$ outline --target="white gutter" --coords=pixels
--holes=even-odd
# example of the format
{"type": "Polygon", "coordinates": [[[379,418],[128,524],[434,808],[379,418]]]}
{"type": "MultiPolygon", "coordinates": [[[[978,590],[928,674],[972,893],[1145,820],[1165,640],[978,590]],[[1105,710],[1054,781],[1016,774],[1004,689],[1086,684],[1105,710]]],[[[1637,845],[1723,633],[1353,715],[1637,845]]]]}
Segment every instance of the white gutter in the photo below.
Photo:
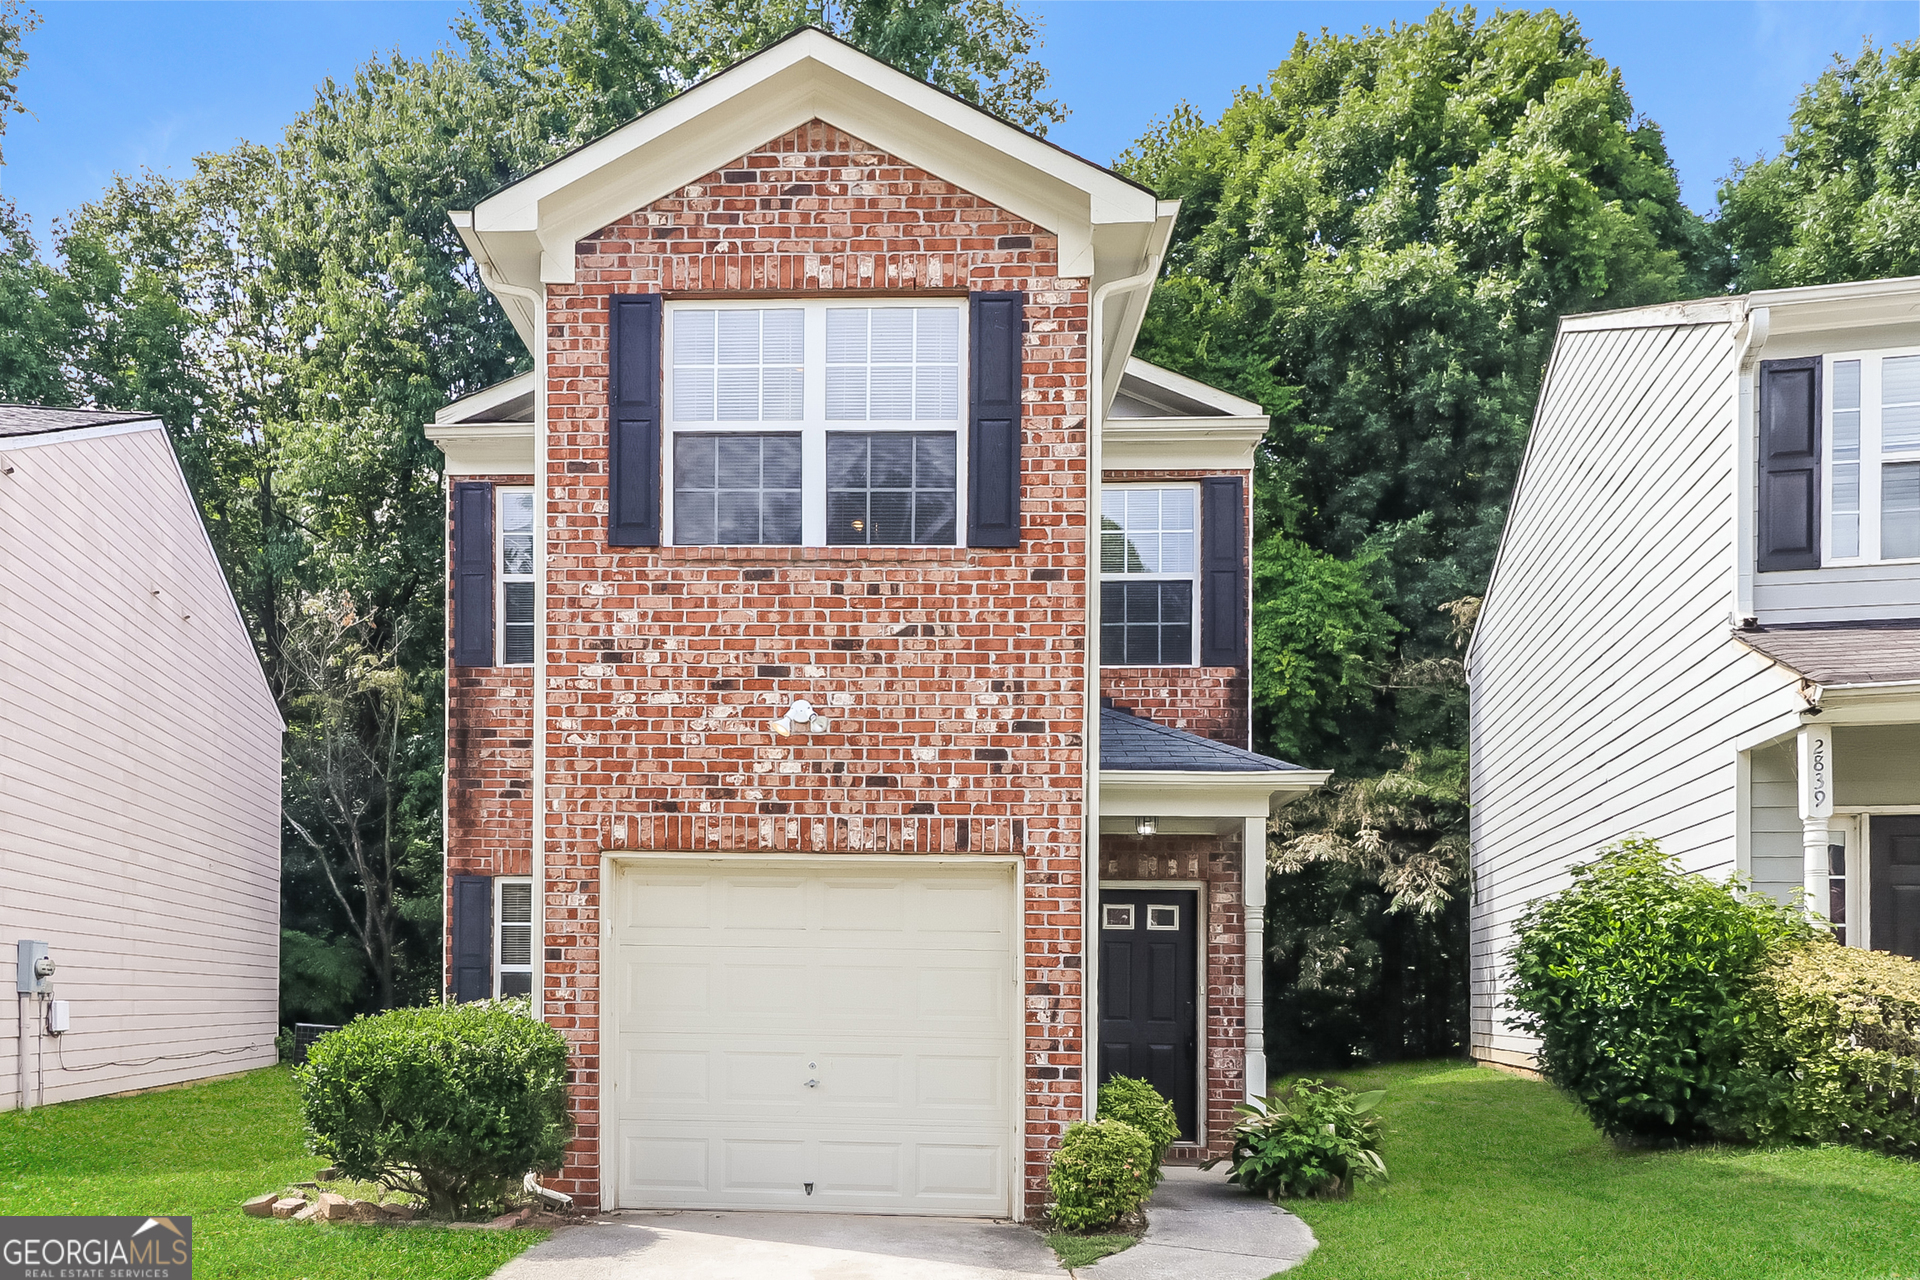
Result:
{"type": "Polygon", "coordinates": [[[1101,443],[1106,411],[1102,351],[1105,305],[1113,294],[1151,287],[1157,278],[1165,253],[1165,240],[1159,249],[1148,251],[1146,268],[1139,273],[1106,282],[1093,291],[1089,310],[1087,531],[1087,623],[1085,639],[1086,687],[1083,738],[1082,889],[1082,1074],[1084,1119],[1096,1119],[1098,1055],[1095,1002],[1098,976],[1097,917],[1099,831],[1099,600],[1099,493],[1101,481],[1101,443]]]}

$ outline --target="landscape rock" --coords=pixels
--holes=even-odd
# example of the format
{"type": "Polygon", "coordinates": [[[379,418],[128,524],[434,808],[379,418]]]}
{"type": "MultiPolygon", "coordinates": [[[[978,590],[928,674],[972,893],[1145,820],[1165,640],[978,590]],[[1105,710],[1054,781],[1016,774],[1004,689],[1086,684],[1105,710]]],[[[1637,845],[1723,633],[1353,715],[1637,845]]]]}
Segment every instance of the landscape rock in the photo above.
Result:
{"type": "Polygon", "coordinates": [[[416,1215],[416,1211],[412,1205],[401,1203],[384,1203],[376,1206],[381,1216],[388,1219],[398,1221],[412,1221],[416,1215]]]}
{"type": "Polygon", "coordinates": [[[320,1212],[320,1206],[316,1203],[307,1203],[290,1215],[292,1221],[313,1221],[320,1212]]]}
{"type": "Polygon", "coordinates": [[[307,1203],[304,1198],[296,1197],[288,1197],[275,1200],[270,1207],[271,1216],[278,1219],[288,1219],[294,1217],[301,1209],[305,1208],[307,1203]]]}
{"type": "Polygon", "coordinates": [[[275,1193],[265,1193],[245,1201],[242,1206],[244,1214],[251,1217],[264,1218],[272,1216],[273,1206],[279,1198],[275,1193]]]}
{"type": "Polygon", "coordinates": [[[323,1221],[337,1222],[352,1220],[355,1215],[355,1209],[353,1203],[343,1196],[329,1192],[324,1192],[318,1197],[316,1219],[323,1221]]]}
{"type": "Polygon", "coordinates": [[[533,1214],[533,1210],[529,1208],[523,1208],[499,1216],[486,1225],[491,1229],[510,1229],[523,1225],[533,1214]]]}

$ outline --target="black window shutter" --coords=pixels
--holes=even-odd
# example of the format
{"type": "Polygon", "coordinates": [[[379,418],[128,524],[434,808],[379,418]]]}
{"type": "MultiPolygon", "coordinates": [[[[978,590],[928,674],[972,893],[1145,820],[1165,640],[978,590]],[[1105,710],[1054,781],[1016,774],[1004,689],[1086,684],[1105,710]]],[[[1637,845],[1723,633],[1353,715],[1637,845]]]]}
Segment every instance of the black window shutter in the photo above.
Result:
{"type": "Polygon", "coordinates": [[[1820,563],[1820,451],[1821,357],[1762,361],[1759,382],[1759,416],[1758,569],[1762,571],[1818,568],[1820,563]]]}
{"type": "Polygon", "coordinates": [[[493,484],[486,482],[460,482],[454,484],[453,546],[454,554],[454,597],[453,602],[454,664],[464,666],[490,666],[494,664],[494,619],[493,484]]]}
{"type": "Polygon", "coordinates": [[[1215,476],[1202,480],[1201,597],[1201,665],[1211,667],[1246,666],[1246,616],[1247,600],[1245,502],[1243,480],[1237,476],[1215,476]]]}
{"type": "Polygon", "coordinates": [[[490,998],[492,994],[493,885],[491,876],[457,875],[453,877],[451,910],[452,962],[449,984],[455,1001],[464,1002],[490,998]]]}
{"type": "Polygon", "coordinates": [[[609,463],[608,545],[649,548],[660,544],[662,463],[661,297],[657,294],[615,295],[610,298],[609,463]]]}
{"type": "Polygon", "coordinates": [[[1023,377],[1024,292],[975,292],[970,295],[970,399],[968,453],[968,545],[975,547],[1016,547],[1020,540],[1021,421],[1023,377]]]}

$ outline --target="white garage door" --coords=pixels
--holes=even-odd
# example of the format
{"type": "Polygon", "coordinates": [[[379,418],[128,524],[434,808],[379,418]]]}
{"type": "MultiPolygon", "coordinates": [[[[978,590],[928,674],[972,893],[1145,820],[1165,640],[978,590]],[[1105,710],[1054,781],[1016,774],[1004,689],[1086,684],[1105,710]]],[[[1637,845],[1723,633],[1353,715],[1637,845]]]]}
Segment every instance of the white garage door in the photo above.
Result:
{"type": "Polygon", "coordinates": [[[616,1190],[620,1207],[759,1208],[1008,1215],[1020,1056],[1015,1048],[1017,919],[1012,867],[1002,863],[834,866],[739,860],[637,861],[624,865],[609,926],[615,1052],[610,1061],[616,1190]]]}

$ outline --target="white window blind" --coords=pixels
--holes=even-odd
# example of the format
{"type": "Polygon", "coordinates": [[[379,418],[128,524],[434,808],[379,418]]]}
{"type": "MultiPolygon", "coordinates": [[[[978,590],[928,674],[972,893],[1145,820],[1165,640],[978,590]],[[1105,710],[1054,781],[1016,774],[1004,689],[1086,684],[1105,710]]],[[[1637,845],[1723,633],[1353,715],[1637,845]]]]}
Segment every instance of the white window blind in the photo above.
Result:
{"type": "Polygon", "coordinates": [[[828,308],[826,319],[826,415],[829,420],[877,422],[952,421],[959,417],[959,311],[951,308],[828,308]]]}
{"type": "Polygon", "coordinates": [[[498,521],[499,559],[497,568],[500,663],[504,665],[530,665],[534,658],[534,550],[532,489],[500,489],[498,521]]]}
{"type": "Polygon", "coordinates": [[[803,416],[804,311],[797,308],[751,309],[686,309],[677,310],[673,326],[673,418],[678,422],[734,422],[799,421],[803,416]]]}
{"type": "Polygon", "coordinates": [[[497,972],[496,995],[501,996],[530,994],[532,982],[533,898],[531,879],[500,878],[496,881],[498,896],[496,915],[496,964],[497,972]]]}

